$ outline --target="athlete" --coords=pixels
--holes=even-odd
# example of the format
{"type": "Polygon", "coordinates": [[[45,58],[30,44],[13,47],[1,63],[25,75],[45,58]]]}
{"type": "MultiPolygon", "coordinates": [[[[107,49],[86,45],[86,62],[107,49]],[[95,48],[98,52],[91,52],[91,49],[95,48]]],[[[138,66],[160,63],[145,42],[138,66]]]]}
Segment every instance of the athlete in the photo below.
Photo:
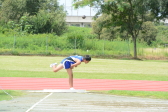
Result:
{"type": "Polygon", "coordinates": [[[74,90],[73,85],[73,73],[72,69],[75,67],[76,67],[82,63],[80,62],[84,62],[86,64],[90,62],[91,61],[91,57],[89,55],[81,56],[76,55],[74,56],[70,56],[62,60],[60,64],[58,66],[57,63],[54,63],[49,66],[53,69],[53,72],[57,72],[62,69],[64,69],[62,68],[66,69],[67,72],[69,76],[69,82],[70,90],[74,90]]]}

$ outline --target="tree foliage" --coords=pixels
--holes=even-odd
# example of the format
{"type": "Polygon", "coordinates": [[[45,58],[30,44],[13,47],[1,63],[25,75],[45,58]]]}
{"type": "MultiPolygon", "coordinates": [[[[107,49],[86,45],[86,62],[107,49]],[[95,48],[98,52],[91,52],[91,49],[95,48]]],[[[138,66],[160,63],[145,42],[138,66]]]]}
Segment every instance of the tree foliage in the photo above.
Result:
{"type": "Polygon", "coordinates": [[[160,45],[165,46],[163,45],[168,44],[168,27],[167,26],[159,25],[156,27],[159,33],[158,33],[156,38],[158,41],[160,45]]]}
{"type": "Polygon", "coordinates": [[[126,32],[124,30],[124,32],[122,31],[121,33],[120,27],[116,26],[117,27],[113,26],[104,27],[104,25],[109,24],[110,24],[110,22],[111,16],[106,14],[101,14],[103,15],[99,17],[93,22],[92,23],[92,29],[93,33],[97,34],[97,38],[100,39],[106,39],[111,40],[118,39],[119,36],[122,40],[128,39],[128,36],[126,32]]]}
{"type": "Polygon", "coordinates": [[[142,26],[142,31],[141,29],[140,33],[138,37],[138,39],[140,42],[144,42],[148,44],[146,45],[151,45],[153,41],[156,41],[157,32],[157,28],[155,27],[154,23],[153,23],[149,21],[145,22],[144,22],[142,26]]]}
{"type": "Polygon", "coordinates": [[[25,11],[25,9],[26,1],[20,0],[4,0],[2,3],[1,8],[1,9],[0,13],[1,11],[0,15],[2,20],[6,20],[4,21],[7,22],[10,20],[18,21],[23,15],[25,11]]]}
{"type": "Polygon", "coordinates": [[[103,17],[105,16],[102,16],[98,18],[93,22],[92,23],[92,32],[96,34],[99,40],[101,37],[103,26],[103,22],[104,18],[103,17]]]}
{"type": "Polygon", "coordinates": [[[94,5],[99,8],[99,9],[96,15],[102,14],[106,14],[111,15],[111,22],[107,24],[105,24],[105,27],[114,26],[120,26],[121,30],[122,31],[126,31],[128,35],[130,35],[132,38],[134,45],[134,58],[137,58],[137,51],[136,44],[137,38],[141,29],[142,29],[142,25],[145,20],[145,15],[150,13],[155,18],[152,18],[158,20],[164,18],[167,14],[168,16],[168,0],[85,0],[77,1],[79,0],[74,0],[74,6],[77,8],[89,5],[93,6],[94,5]]]}
{"type": "MultiPolygon", "coordinates": [[[[0,10],[0,21],[4,21],[5,24],[10,23],[14,23],[17,25],[14,25],[10,28],[15,29],[12,27],[16,26],[15,30],[16,29],[20,31],[26,31],[29,33],[54,33],[58,35],[60,35],[64,33],[66,31],[67,27],[65,19],[66,15],[66,12],[64,12],[63,7],[64,6],[59,6],[57,0],[0,0],[1,7],[0,10]],[[19,26],[20,28],[20,29],[18,28],[19,26]]],[[[8,29],[10,25],[8,25],[8,29]]]]}
{"type": "Polygon", "coordinates": [[[25,0],[26,2],[25,8],[26,12],[30,15],[36,15],[38,12],[40,8],[40,4],[41,0],[25,0]]]}

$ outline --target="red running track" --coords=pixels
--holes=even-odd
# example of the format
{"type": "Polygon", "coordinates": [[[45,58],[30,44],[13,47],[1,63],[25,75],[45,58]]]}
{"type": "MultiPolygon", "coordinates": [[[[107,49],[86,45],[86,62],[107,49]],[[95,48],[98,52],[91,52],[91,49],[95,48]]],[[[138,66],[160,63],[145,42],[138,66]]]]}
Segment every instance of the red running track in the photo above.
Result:
{"type": "MultiPolygon", "coordinates": [[[[74,87],[75,89],[92,90],[126,90],[145,91],[168,91],[168,81],[150,81],[132,80],[117,80],[99,79],[74,79],[74,87]]],[[[11,77],[0,77],[0,89],[11,90],[34,90],[53,89],[69,89],[68,80],[69,79],[61,78],[29,78],[11,77]]]]}

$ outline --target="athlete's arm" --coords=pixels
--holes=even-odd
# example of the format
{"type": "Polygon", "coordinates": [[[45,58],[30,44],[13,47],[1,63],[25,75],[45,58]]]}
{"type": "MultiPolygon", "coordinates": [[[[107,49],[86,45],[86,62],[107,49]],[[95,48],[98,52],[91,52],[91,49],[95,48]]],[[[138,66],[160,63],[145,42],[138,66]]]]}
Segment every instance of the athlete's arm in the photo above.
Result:
{"type": "Polygon", "coordinates": [[[77,63],[71,65],[71,67],[78,67],[76,66],[81,64],[81,61],[79,59],[75,58],[72,59],[77,63]]]}

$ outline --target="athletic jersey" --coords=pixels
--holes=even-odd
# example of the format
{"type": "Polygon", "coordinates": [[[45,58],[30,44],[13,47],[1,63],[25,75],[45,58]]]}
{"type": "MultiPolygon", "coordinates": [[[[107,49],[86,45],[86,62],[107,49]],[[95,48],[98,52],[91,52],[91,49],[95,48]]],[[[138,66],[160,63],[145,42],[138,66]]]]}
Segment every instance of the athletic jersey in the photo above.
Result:
{"type": "Polygon", "coordinates": [[[83,61],[83,57],[81,56],[76,55],[74,56],[69,56],[73,59],[74,58],[80,59],[78,60],[83,61]]]}
{"type": "Polygon", "coordinates": [[[71,66],[71,64],[77,63],[72,59],[76,58],[80,60],[81,61],[83,61],[83,57],[81,56],[76,55],[74,56],[70,56],[66,58],[61,61],[61,65],[62,63],[65,69],[69,69],[71,66]]]}

